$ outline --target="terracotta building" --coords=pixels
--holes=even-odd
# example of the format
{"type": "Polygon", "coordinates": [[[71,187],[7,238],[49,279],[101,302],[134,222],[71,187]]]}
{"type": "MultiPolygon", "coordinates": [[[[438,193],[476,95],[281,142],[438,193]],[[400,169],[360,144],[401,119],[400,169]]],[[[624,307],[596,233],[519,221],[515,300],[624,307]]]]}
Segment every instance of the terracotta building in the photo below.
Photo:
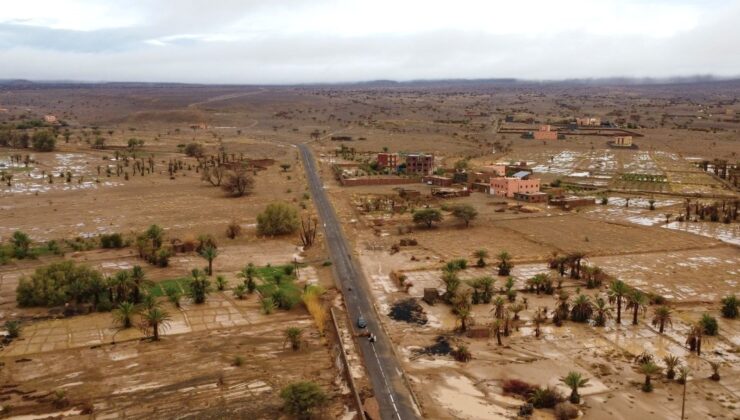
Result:
{"type": "Polygon", "coordinates": [[[490,194],[495,196],[513,198],[515,193],[528,194],[536,193],[540,191],[540,180],[536,178],[531,178],[531,174],[527,172],[520,172],[511,177],[506,177],[492,178],[490,181],[490,194]]]}
{"type": "Polygon", "coordinates": [[[535,140],[557,140],[558,133],[557,130],[552,130],[551,125],[542,125],[538,131],[533,132],[533,136],[535,140]]]}
{"type": "Polygon", "coordinates": [[[377,157],[378,167],[379,169],[390,168],[395,170],[398,166],[398,153],[378,153],[377,157]]]}
{"type": "Polygon", "coordinates": [[[632,136],[616,136],[611,144],[612,146],[617,147],[632,147],[632,136]]]}
{"type": "Polygon", "coordinates": [[[428,175],[432,173],[434,169],[434,155],[430,154],[418,153],[414,153],[406,155],[406,173],[409,174],[428,175]]]}

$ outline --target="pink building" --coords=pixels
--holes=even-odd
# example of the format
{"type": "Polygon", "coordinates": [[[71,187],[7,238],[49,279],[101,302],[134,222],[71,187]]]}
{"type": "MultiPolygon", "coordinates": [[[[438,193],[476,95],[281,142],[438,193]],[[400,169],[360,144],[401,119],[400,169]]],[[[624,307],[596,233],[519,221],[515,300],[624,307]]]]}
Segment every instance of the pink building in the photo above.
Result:
{"type": "Polygon", "coordinates": [[[506,177],[492,178],[490,181],[490,194],[495,196],[513,198],[515,194],[530,194],[540,192],[540,180],[536,178],[529,178],[529,176],[516,176],[520,174],[515,174],[515,177],[506,177]]]}
{"type": "Polygon", "coordinates": [[[535,131],[533,134],[534,140],[557,140],[558,133],[557,130],[552,130],[550,125],[544,125],[540,127],[539,131],[535,131]]]}

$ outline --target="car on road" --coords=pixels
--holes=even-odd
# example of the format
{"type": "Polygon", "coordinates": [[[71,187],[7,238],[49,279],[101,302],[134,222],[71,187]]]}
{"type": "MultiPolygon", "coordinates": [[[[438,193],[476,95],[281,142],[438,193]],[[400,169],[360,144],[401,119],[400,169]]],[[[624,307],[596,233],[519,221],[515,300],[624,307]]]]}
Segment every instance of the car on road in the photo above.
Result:
{"type": "Polygon", "coordinates": [[[367,327],[367,323],[365,319],[362,315],[360,315],[357,320],[357,326],[360,328],[365,328],[367,327]]]}

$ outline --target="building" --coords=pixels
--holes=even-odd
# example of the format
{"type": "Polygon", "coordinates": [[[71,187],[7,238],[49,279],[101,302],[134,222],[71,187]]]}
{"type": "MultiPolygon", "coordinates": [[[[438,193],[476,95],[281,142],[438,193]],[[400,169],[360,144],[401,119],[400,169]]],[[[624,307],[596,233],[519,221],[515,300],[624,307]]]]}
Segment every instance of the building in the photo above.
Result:
{"type": "Polygon", "coordinates": [[[514,193],[514,200],[521,201],[531,203],[540,203],[547,202],[549,195],[543,192],[527,193],[521,193],[518,192],[514,193]]]}
{"type": "Polygon", "coordinates": [[[506,176],[506,164],[495,164],[491,165],[487,165],[476,169],[486,174],[490,174],[496,176],[506,176]]]}
{"type": "Polygon", "coordinates": [[[564,197],[551,199],[549,202],[550,205],[557,206],[567,210],[578,207],[582,207],[592,205],[594,205],[596,201],[594,197],[584,197],[573,196],[569,197],[564,197]]]}
{"type": "Polygon", "coordinates": [[[552,130],[551,125],[542,125],[538,131],[533,132],[533,136],[535,140],[541,140],[546,141],[553,140],[557,140],[558,134],[557,130],[552,130]]]}
{"type": "Polygon", "coordinates": [[[633,143],[632,142],[632,136],[616,136],[611,144],[612,146],[617,147],[632,147],[633,143]]]}
{"type": "Polygon", "coordinates": [[[430,175],[434,170],[434,154],[417,153],[414,153],[406,155],[406,168],[405,170],[407,174],[430,175]]]}
{"type": "Polygon", "coordinates": [[[394,170],[398,167],[398,153],[378,153],[377,158],[377,162],[379,170],[380,169],[390,168],[394,170]]]}
{"type": "Polygon", "coordinates": [[[506,177],[492,178],[490,181],[490,194],[495,196],[513,198],[515,193],[528,194],[540,192],[540,180],[536,178],[531,178],[531,173],[524,171],[522,171],[515,174],[511,177],[506,177]]]}
{"type": "Polygon", "coordinates": [[[44,121],[47,123],[52,124],[56,124],[58,121],[57,117],[53,115],[45,115],[44,117],[44,121]]]}
{"type": "Polygon", "coordinates": [[[576,118],[576,122],[578,126],[601,126],[601,120],[600,118],[590,117],[586,117],[582,118],[576,118]]]}
{"type": "Polygon", "coordinates": [[[453,185],[453,179],[449,177],[432,175],[422,177],[422,182],[429,185],[444,187],[448,187],[453,185]]]}

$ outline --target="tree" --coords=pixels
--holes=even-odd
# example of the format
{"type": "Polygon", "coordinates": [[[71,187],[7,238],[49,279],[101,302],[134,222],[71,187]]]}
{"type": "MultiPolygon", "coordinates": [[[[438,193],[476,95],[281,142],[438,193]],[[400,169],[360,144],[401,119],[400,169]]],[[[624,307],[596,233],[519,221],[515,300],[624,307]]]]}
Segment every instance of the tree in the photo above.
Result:
{"type": "Polygon", "coordinates": [[[495,300],[493,302],[493,307],[490,312],[494,312],[494,317],[497,319],[503,319],[505,314],[505,301],[501,296],[497,296],[495,300]]]}
{"type": "Polygon", "coordinates": [[[593,313],[593,305],[587,295],[581,294],[573,301],[571,312],[571,319],[575,322],[587,322],[591,317],[593,313]]]}
{"type": "Polygon", "coordinates": [[[208,267],[207,271],[209,277],[213,274],[212,265],[213,261],[218,255],[218,250],[214,247],[209,245],[202,249],[200,253],[201,256],[208,261],[208,267]]]}
{"type": "Polygon", "coordinates": [[[120,303],[117,308],[113,311],[113,315],[115,320],[122,328],[126,329],[132,327],[133,323],[133,316],[136,314],[137,310],[136,306],[130,302],[125,301],[120,303]]]}
{"type": "Polygon", "coordinates": [[[453,207],[452,212],[453,216],[458,219],[464,222],[465,227],[469,227],[470,222],[476,218],[478,214],[477,210],[471,205],[464,204],[453,207]]]}
{"type": "Polygon", "coordinates": [[[298,212],[295,208],[286,203],[280,202],[276,202],[268,205],[264,211],[257,216],[257,230],[260,235],[280,235],[291,234],[297,230],[299,226],[298,212]]]}
{"type": "Polygon", "coordinates": [[[446,302],[451,303],[456,295],[461,282],[455,271],[444,271],[442,279],[446,287],[446,291],[444,296],[446,302]]]}
{"type": "Polygon", "coordinates": [[[700,323],[696,323],[689,330],[686,342],[691,352],[696,351],[698,356],[702,355],[701,354],[701,349],[702,341],[704,334],[704,327],[700,323]]]}
{"type": "Polygon", "coordinates": [[[46,152],[53,151],[55,147],[56,141],[55,135],[51,132],[47,130],[42,130],[34,133],[32,137],[32,145],[35,150],[41,152],[46,152]]]}
{"type": "Polygon", "coordinates": [[[648,301],[646,297],[643,293],[636,289],[632,289],[627,296],[627,309],[633,309],[633,318],[632,325],[638,325],[638,313],[641,311],[645,312],[647,307],[648,301]]]}
{"type": "Polygon", "coordinates": [[[740,306],[740,302],[735,295],[729,295],[721,300],[722,306],[722,310],[721,310],[723,317],[734,319],[738,317],[738,309],[740,306]]]}
{"type": "Polygon", "coordinates": [[[616,302],[617,306],[617,318],[616,322],[618,325],[621,324],[621,314],[623,298],[630,292],[630,288],[625,283],[620,280],[614,280],[611,284],[608,291],[609,301],[612,302],[616,302]]]}
{"type": "Polygon", "coordinates": [[[485,258],[488,258],[489,254],[485,249],[479,249],[474,252],[474,257],[478,259],[476,265],[481,268],[486,266],[486,263],[485,258]]]}
{"type": "Polygon", "coordinates": [[[168,329],[171,318],[167,312],[157,307],[153,307],[142,313],[142,324],[145,330],[150,331],[151,329],[153,341],[158,341],[160,331],[168,329]]]}
{"type": "Polygon", "coordinates": [[[202,157],[204,154],[204,150],[203,146],[198,143],[188,143],[183,150],[186,155],[190,157],[202,157]]]}
{"type": "Polygon", "coordinates": [[[210,290],[210,283],[204,272],[198,269],[193,269],[191,272],[191,279],[189,287],[189,294],[190,296],[196,304],[201,304],[205,302],[208,294],[210,290]]]}
{"type": "Polygon", "coordinates": [[[13,253],[16,258],[21,259],[26,258],[30,253],[30,249],[31,241],[29,236],[25,233],[21,231],[15,231],[11,238],[11,244],[13,248],[13,253]]]}
{"type": "Polygon", "coordinates": [[[504,250],[497,255],[498,261],[499,259],[498,266],[498,276],[506,276],[510,275],[511,269],[513,268],[513,264],[511,262],[511,257],[508,252],[504,250]]]}
{"type": "Polygon", "coordinates": [[[325,404],[328,400],[328,398],[322,389],[316,384],[312,382],[304,381],[290,384],[281,390],[280,396],[284,401],[284,408],[286,411],[300,419],[309,419],[315,410],[325,404]]]}
{"type": "Polygon", "coordinates": [[[659,307],[654,311],[654,315],[652,321],[653,327],[659,326],[659,333],[663,335],[665,325],[668,324],[672,326],[671,312],[670,308],[664,305],[659,307]]]}
{"type": "Polygon", "coordinates": [[[493,321],[491,325],[491,329],[493,332],[499,346],[503,345],[501,337],[502,337],[503,320],[498,318],[493,321]]]}
{"type": "Polygon", "coordinates": [[[102,277],[99,272],[83,265],[77,265],[72,261],[64,261],[37,268],[30,278],[22,276],[16,289],[16,298],[18,305],[22,307],[37,306],[60,306],[73,300],[77,303],[92,302],[97,303],[101,289],[102,277]]]}
{"type": "Polygon", "coordinates": [[[427,228],[431,228],[434,222],[441,222],[443,218],[441,213],[439,210],[431,208],[425,208],[414,211],[413,216],[413,222],[419,224],[424,224],[427,228]]]}
{"type": "Polygon", "coordinates": [[[651,361],[647,361],[639,365],[639,372],[645,376],[645,381],[642,387],[642,392],[652,392],[653,388],[651,381],[651,377],[660,373],[661,368],[651,361]]]}
{"type": "Polygon", "coordinates": [[[233,170],[227,172],[223,181],[221,188],[229,195],[233,197],[240,197],[245,195],[251,193],[254,185],[254,181],[245,168],[241,164],[233,170]]]}
{"type": "Polygon", "coordinates": [[[676,367],[680,364],[680,359],[676,356],[671,354],[667,354],[663,359],[663,360],[666,365],[666,370],[667,370],[666,374],[668,379],[672,380],[675,376],[675,371],[676,367]]]}
{"type": "Polygon", "coordinates": [[[151,242],[153,250],[158,250],[162,245],[164,234],[164,230],[159,225],[154,224],[149,227],[145,233],[146,238],[148,238],[151,242]]]}
{"type": "Polygon", "coordinates": [[[567,376],[559,378],[561,379],[559,380],[571,389],[571,394],[569,399],[571,403],[576,404],[580,404],[580,396],[578,393],[578,389],[587,385],[589,380],[587,378],[583,378],[581,374],[574,371],[570,371],[567,376]]]}
{"type": "Polygon", "coordinates": [[[298,351],[301,346],[301,339],[303,332],[303,330],[297,327],[290,327],[285,330],[285,340],[283,346],[285,345],[285,342],[290,342],[293,351],[298,351]]]}
{"type": "Polygon", "coordinates": [[[612,309],[602,297],[598,297],[593,308],[595,313],[594,319],[595,325],[601,327],[605,326],[607,320],[612,318],[612,309]]]}

